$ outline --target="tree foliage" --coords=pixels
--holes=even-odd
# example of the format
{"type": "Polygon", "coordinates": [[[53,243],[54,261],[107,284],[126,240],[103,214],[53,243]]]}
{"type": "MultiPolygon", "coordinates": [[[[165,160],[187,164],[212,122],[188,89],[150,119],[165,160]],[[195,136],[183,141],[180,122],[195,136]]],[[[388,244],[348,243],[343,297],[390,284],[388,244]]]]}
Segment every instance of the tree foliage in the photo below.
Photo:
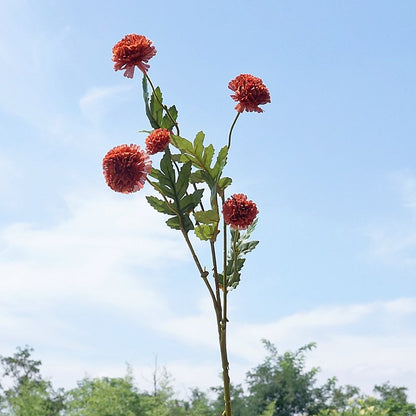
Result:
{"type": "MultiPolygon", "coordinates": [[[[205,416],[220,416],[223,411],[223,387],[212,387],[208,393],[195,388],[191,389],[186,399],[176,399],[169,374],[164,370],[155,380],[156,384],[153,392],[140,391],[136,385],[129,367],[126,376],[121,378],[93,378],[85,377],[79,381],[77,387],[66,392],[62,389],[55,390],[50,381],[44,379],[40,373],[41,361],[31,358],[33,350],[28,347],[17,349],[16,353],[9,357],[0,356],[1,373],[0,388],[0,416],[205,416]]],[[[248,372],[246,377],[247,391],[240,385],[231,386],[231,397],[234,416],[416,416],[416,406],[408,401],[405,387],[397,387],[387,383],[374,386],[374,396],[362,394],[358,388],[353,386],[338,386],[335,378],[331,378],[321,385],[317,383],[318,368],[307,369],[305,365],[306,354],[316,346],[312,343],[304,346],[295,351],[279,354],[275,346],[268,341],[264,341],[267,355],[263,362],[248,372]]]]}
{"type": "Polygon", "coordinates": [[[315,377],[319,369],[313,368],[309,370],[305,370],[305,353],[315,348],[315,344],[311,343],[302,347],[295,352],[289,352],[279,355],[275,346],[269,342],[264,340],[264,344],[268,354],[265,361],[247,374],[247,380],[250,394],[248,400],[251,411],[260,414],[269,412],[273,402],[275,416],[289,416],[298,414],[305,415],[313,415],[327,406],[328,397],[334,384],[330,381],[322,386],[317,386],[315,377]]]}
{"type": "Polygon", "coordinates": [[[52,386],[51,382],[43,379],[40,374],[41,361],[31,359],[32,349],[27,346],[23,348],[18,347],[16,353],[9,357],[0,356],[0,362],[2,369],[2,377],[0,385],[0,415],[27,416],[57,416],[63,408],[64,395],[61,389],[55,391],[52,386]]]}

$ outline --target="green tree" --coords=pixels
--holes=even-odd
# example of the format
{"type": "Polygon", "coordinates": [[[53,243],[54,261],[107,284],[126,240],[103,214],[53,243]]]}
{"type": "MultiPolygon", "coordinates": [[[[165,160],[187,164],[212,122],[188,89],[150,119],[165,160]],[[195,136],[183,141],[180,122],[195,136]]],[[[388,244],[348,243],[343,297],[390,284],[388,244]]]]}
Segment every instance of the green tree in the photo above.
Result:
{"type": "MultiPolygon", "coordinates": [[[[233,416],[252,416],[250,413],[248,408],[247,397],[244,393],[242,386],[240,385],[234,386],[232,383],[230,386],[230,391],[231,403],[233,411],[233,416]]],[[[217,399],[213,402],[214,415],[221,415],[224,405],[224,391],[222,386],[220,387],[215,387],[210,389],[217,393],[217,399]]]]}
{"type": "Polygon", "coordinates": [[[0,410],[2,415],[25,416],[55,416],[59,415],[64,406],[64,394],[62,390],[55,391],[49,381],[43,379],[40,373],[41,360],[31,360],[32,348],[27,346],[23,348],[18,347],[16,353],[12,356],[8,357],[0,356],[0,362],[2,369],[2,378],[0,386],[0,410]]]}
{"type": "Polygon", "coordinates": [[[64,414],[70,416],[134,416],[142,415],[141,398],[134,384],[131,375],[127,374],[124,378],[111,378],[107,377],[90,379],[86,378],[78,382],[78,387],[69,391],[67,395],[66,410],[64,414]]]}
{"type": "Polygon", "coordinates": [[[260,415],[265,412],[270,412],[270,403],[274,402],[274,416],[313,415],[320,410],[328,407],[328,402],[331,398],[334,385],[334,379],[329,380],[324,386],[316,386],[316,375],[319,369],[314,367],[310,371],[305,370],[305,353],[313,349],[315,344],[311,343],[302,347],[295,352],[286,352],[282,355],[278,354],[276,347],[268,341],[264,340],[264,344],[268,354],[264,362],[246,374],[249,388],[248,406],[251,415],[260,415]]]}
{"type": "Polygon", "coordinates": [[[344,407],[336,409],[327,409],[319,412],[317,416],[416,416],[416,406],[408,401],[405,387],[398,387],[392,386],[388,383],[375,386],[374,391],[378,397],[374,397],[366,395],[356,396],[351,398],[346,402],[344,407]]]}
{"type": "MultiPolygon", "coordinates": [[[[191,416],[210,416],[214,415],[213,408],[208,398],[206,393],[203,392],[197,388],[191,389],[191,397],[189,401],[189,406],[185,405],[187,409],[187,413],[191,416]]],[[[223,398],[222,401],[222,411],[224,406],[223,403],[223,398]]],[[[221,414],[220,412],[216,414],[221,414]]]]}

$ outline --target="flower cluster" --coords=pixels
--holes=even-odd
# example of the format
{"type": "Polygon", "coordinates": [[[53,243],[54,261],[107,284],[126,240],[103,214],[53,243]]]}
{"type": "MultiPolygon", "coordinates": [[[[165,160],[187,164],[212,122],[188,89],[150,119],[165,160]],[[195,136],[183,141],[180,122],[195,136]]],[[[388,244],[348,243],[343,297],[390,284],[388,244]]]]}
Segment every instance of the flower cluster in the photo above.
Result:
{"type": "Polygon", "coordinates": [[[228,198],[223,205],[223,212],[224,220],[226,224],[230,225],[231,228],[238,230],[244,230],[248,228],[248,226],[252,224],[258,214],[258,210],[256,204],[250,200],[247,200],[247,196],[243,194],[235,194],[228,198]]]}
{"type": "Polygon", "coordinates": [[[151,67],[147,63],[157,52],[155,48],[152,44],[152,41],[141,35],[133,34],[127,35],[113,47],[112,52],[113,56],[112,57],[113,62],[115,62],[114,66],[114,70],[125,70],[124,75],[129,78],[133,78],[134,70],[136,66],[144,73],[151,67]]]}
{"type": "Polygon", "coordinates": [[[253,250],[259,242],[249,239],[256,224],[255,220],[259,212],[255,203],[244,194],[234,194],[224,201],[227,190],[233,179],[222,175],[230,153],[232,132],[238,117],[244,112],[264,112],[259,106],[271,102],[269,91],[261,79],[249,74],[241,74],[229,82],[228,88],[233,91],[231,98],[237,102],[235,118],[229,131],[228,144],[223,146],[214,158],[215,151],[212,144],[204,145],[205,134],[201,131],[197,134],[193,142],[181,136],[177,120],[178,112],[175,106],[168,107],[163,102],[163,96],[159,87],[155,87],[147,72],[150,67],[148,62],[157,52],[151,41],[142,35],[128,34],[112,48],[112,59],[115,71],[124,70],[124,77],[133,78],[136,66],[143,74],[143,94],[146,114],[153,129],[145,139],[145,151],[135,144],[125,144],[112,148],[103,158],[103,173],[108,186],[116,192],[131,193],[142,189],[146,181],[162,198],[151,195],[145,198],[155,210],[168,216],[166,223],[170,228],[181,231],[200,275],[208,289],[214,306],[220,345],[224,387],[224,415],[232,416],[226,339],[227,315],[227,297],[230,290],[236,288],[240,281],[241,270],[245,262],[245,255],[253,250]],[[196,237],[211,244],[212,274],[203,266],[188,234],[192,230],[196,237]],[[216,253],[217,236],[220,232],[220,226],[224,227],[222,271],[216,253]],[[150,156],[165,151],[160,160],[160,169],[153,168],[150,156]],[[207,196],[205,191],[209,191],[207,202],[202,203],[203,196],[207,196]],[[225,235],[230,232],[231,242],[225,235]],[[219,200],[223,202],[221,211],[219,200]],[[149,84],[152,90],[148,91],[149,84]]]}
{"type": "Polygon", "coordinates": [[[149,155],[152,155],[156,153],[161,152],[167,147],[170,141],[170,136],[172,132],[164,128],[160,128],[153,131],[145,140],[146,150],[149,155]]]}
{"type": "MultiPolygon", "coordinates": [[[[164,128],[157,128],[145,138],[146,151],[142,150],[139,146],[134,144],[117,146],[108,152],[103,161],[104,176],[109,187],[115,191],[125,193],[135,192],[143,188],[147,176],[151,170],[151,162],[149,156],[161,152],[169,145],[172,132],[164,128]]],[[[133,78],[134,70],[136,66],[145,74],[149,68],[148,61],[156,54],[156,50],[151,41],[144,36],[135,34],[128,34],[112,48],[114,70],[125,70],[124,77],[133,78]]],[[[228,87],[235,93],[230,96],[238,103],[235,107],[238,113],[246,112],[264,112],[259,106],[271,102],[269,91],[261,79],[249,74],[241,74],[228,83],[228,87]]],[[[243,194],[235,194],[223,204],[223,214],[225,223],[237,230],[243,230],[252,224],[258,213],[256,205],[243,194]]]]}
{"type": "Polygon", "coordinates": [[[241,114],[244,110],[248,112],[263,112],[259,105],[270,103],[270,95],[268,90],[261,79],[248,74],[241,74],[233,80],[229,82],[228,88],[236,93],[230,96],[238,103],[235,108],[241,114]]]}
{"type": "Polygon", "coordinates": [[[103,160],[103,172],[108,185],[113,191],[124,193],[130,193],[138,191],[143,188],[147,175],[151,171],[152,164],[148,154],[137,145],[133,144],[129,145],[125,144],[112,148],[106,155],[103,160]]]}

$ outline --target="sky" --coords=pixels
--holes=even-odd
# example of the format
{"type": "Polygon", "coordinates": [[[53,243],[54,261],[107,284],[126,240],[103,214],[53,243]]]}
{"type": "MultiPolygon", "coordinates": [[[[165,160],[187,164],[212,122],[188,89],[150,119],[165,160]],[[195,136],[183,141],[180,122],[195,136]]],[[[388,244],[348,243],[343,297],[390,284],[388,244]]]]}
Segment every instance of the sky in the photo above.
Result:
{"type": "MultiPolygon", "coordinates": [[[[229,295],[229,343],[231,380],[242,384],[246,373],[266,357],[261,339],[270,340],[281,353],[315,341],[318,347],[308,354],[306,364],[321,367],[320,381],[336,375],[340,384],[355,384],[370,394],[373,385],[385,382],[408,387],[411,400],[416,401],[416,121],[415,1],[362,1],[190,1],[114,2],[50,0],[2,0],[0,4],[0,325],[0,355],[12,355],[17,346],[31,345],[35,358],[42,359],[42,372],[57,387],[73,388],[82,377],[124,376],[127,362],[132,366],[139,389],[151,389],[154,369],[171,373],[177,393],[185,396],[194,385],[203,389],[221,384],[215,320],[209,297],[179,233],[165,227],[165,218],[146,204],[147,188],[130,195],[116,194],[106,186],[102,173],[102,157],[118,144],[135,143],[143,146],[145,135],[138,131],[151,129],[144,113],[139,72],[132,80],[113,70],[111,48],[129,32],[150,37],[158,52],[150,62],[149,76],[162,90],[166,104],[178,106],[181,134],[191,140],[200,129],[217,150],[225,144],[235,111],[228,82],[242,72],[261,77],[271,93],[271,103],[264,106],[264,113],[242,113],[234,130],[233,143],[225,174],[234,178],[229,193],[245,193],[259,206],[259,222],[254,236],[261,244],[247,258],[240,286],[229,295]]],[[[202,259],[208,260],[205,245],[195,242],[202,259]]]]}

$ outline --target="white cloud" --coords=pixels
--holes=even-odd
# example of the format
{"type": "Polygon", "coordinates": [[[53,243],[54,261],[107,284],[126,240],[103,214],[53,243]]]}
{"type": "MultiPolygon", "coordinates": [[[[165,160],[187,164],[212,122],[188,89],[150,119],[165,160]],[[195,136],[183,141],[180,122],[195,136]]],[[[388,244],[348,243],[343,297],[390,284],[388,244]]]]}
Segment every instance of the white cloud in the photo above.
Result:
{"type": "MultiPolygon", "coordinates": [[[[322,307],[282,318],[274,322],[248,324],[243,322],[233,321],[229,323],[229,345],[231,370],[236,382],[242,382],[246,371],[259,364],[265,358],[265,351],[260,341],[263,337],[273,342],[281,353],[288,350],[294,350],[310,342],[317,342],[317,350],[308,354],[307,363],[322,368],[321,381],[332,376],[337,376],[341,384],[351,384],[361,386],[368,394],[375,385],[390,380],[393,384],[408,386],[411,399],[416,400],[416,363],[413,358],[416,347],[416,334],[413,322],[416,317],[416,298],[402,298],[390,301],[351,305],[322,307]]],[[[168,320],[162,329],[186,344],[217,348],[216,334],[212,326],[213,314],[207,304],[202,306],[198,315],[168,320]]],[[[198,385],[201,376],[197,371],[193,378],[186,371],[186,364],[181,370],[177,365],[172,373],[182,382],[188,380],[189,385],[198,385]],[[189,378],[194,379],[191,384],[189,378]]],[[[204,377],[208,385],[218,384],[217,374],[208,380],[212,372],[207,371],[204,377]]],[[[214,368],[219,363],[215,361],[211,364],[214,368]]],[[[169,371],[172,366],[167,363],[169,371]]]]}
{"type": "MultiPolygon", "coordinates": [[[[199,358],[163,359],[163,344],[157,352],[183,392],[185,387],[218,385],[219,359],[214,315],[208,295],[200,300],[196,313],[176,313],[172,307],[170,294],[160,289],[155,278],[168,271],[171,263],[191,265],[188,254],[179,234],[167,228],[159,215],[148,206],[142,195],[123,196],[107,191],[67,197],[68,214],[59,223],[45,226],[23,223],[12,224],[0,231],[0,312],[1,352],[10,351],[25,340],[55,351],[44,359],[45,373],[63,385],[74,385],[86,372],[93,376],[103,375],[108,369],[110,375],[124,375],[124,357],[114,364],[92,360],[81,353],[90,350],[90,358],[96,347],[74,336],[76,323],[56,313],[64,303],[96,306],[110,315],[128,317],[131,332],[137,331],[139,326],[143,336],[160,337],[178,348],[188,347],[200,353],[199,358]]],[[[238,311],[234,311],[235,318],[229,323],[229,344],[231,373],[236,383],[243,382],[245,372],[262,361],[265,353],[260,340],[265,337],[275,344],[280,352],[296,349],[314,340],[319,346],[310,356],[308,363],[322,367],[324,377],[338,376],[341,383],[355,384],[367,389],[389,379],[395,384],[408,386],[411,390],[411,397],[416,398],[416,364],[414,357],[416,338],[414,323],[416,316],[416,299],[409,297],[384,301],[347,305],[329,305],[283,317],[277,321],[249,323],[238,320],[238,311]]],[[[138,360],[131,363],[141,378],[149,376],[151,367],[138,360]]]]}
{"type": "Polygon", "coordinates": [[[49,309],[66,300],[80,300],[100,303],[119,310],[140,311],[142,315],[148,316],[150,304],[153,311],[164,307],[162,297],[149,282],[148,275],[164,269],[170,261],[185,261],[185,248],[174,232],[166,228],[157,214],[152,211],[143,197],[130,198],[108,193],[90,195],[86,198],[72,197],[67,198],[69,213],[67,218],[54,226],[46,228],[39,228],[31,224],[15,223],[3,229],[0,235],[1,262],[0,267],[0,303],[24,314],[34,308],[49,309]]]}
{"type": "Polygon", "coordinates": [[[103,87],[95,87],[91,88],[83,95],[79,101],[80,108],[85,118],[92,122],[96,123],[102,120],[102,118],[116,106],[121,106],[129,99],[125,92],[132,90],[132,86],[130,85],[122,85],[103,87]]]}

